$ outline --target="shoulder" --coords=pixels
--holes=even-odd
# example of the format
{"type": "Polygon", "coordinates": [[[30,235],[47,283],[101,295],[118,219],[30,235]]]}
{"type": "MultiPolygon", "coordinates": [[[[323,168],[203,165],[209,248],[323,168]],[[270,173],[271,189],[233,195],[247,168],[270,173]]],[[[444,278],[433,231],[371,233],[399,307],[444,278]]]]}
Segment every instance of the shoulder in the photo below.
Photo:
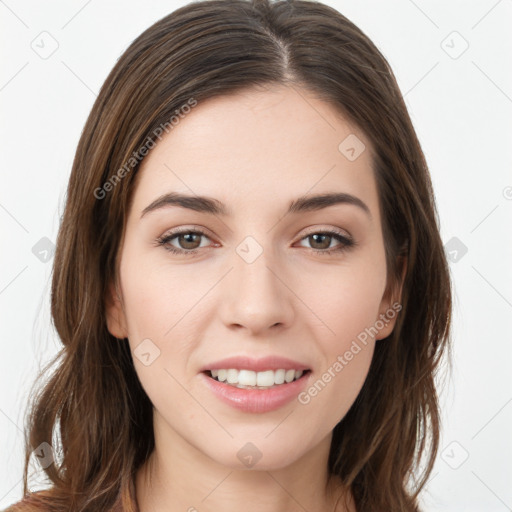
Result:
{"type": "Polygon", "coordinates": [[[36,491],[38,492],[30,493],[21,500],[11,505],[7,508],[1,511],[0,512],[41,512],[49,510],[45,503],[47,503],[44,498],[49,498],[49,494],[48,491],[36,491]]]}
{"type": "MultiPolygon", "coordinates": [[[[51,489],[32,492],[24,496],[22,500],[9,506],[9,507],[0,511],[1,512],[51,512],[56,510],[55,502],[55,494],[51,489]]],[[[129,505],[127,510],[123,505],[123,500],[120,492],[112,507],[108,507],[108,512],[125,512],[125,510],[136,512],[138,512],[138,508],[136,502],[133,492],[133,488],[131,486],[128,499],[129,505]]],[[[57,510],[63,510],[62,504],[57,510]]]]}
{"type": "MultiPolygon", "coordinates": [[[[24,498],[20,501],[9,506],[8,508],[0,510],[0,512],[51,512],[56,509],[50,505],[51,500],[44,500],[37,496],[35,497],[31,495],[24,498]]],[[[118,499],[108,511],[109,512],[126,512],[121,499],[118,499]]],[[[138,512],[136,505],[132,504],[132,510],[138,512]]]]}

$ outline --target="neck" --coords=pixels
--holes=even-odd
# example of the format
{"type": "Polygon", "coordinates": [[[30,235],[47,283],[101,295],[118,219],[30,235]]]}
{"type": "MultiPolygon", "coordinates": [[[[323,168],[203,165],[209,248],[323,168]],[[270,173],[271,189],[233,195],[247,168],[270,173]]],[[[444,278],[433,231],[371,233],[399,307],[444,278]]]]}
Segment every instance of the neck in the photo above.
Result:
{"type": "Polygon", "coordinates": [[[139,512],[207,512],[221,510],[225,512],[236,512],[240,510],[264,512],[305,512],[353,512],[355,508],[348,491],[342,489],[341,479],[329,476],[327,466],[331,436],[285,467],[258,469],[236,469],[220,464],[193,446],[169,427],[165,428],[165,436],[160,434],[157,421],[155,428],[155,449],[148,460],[137,472],[135,484],[139,512]]]}

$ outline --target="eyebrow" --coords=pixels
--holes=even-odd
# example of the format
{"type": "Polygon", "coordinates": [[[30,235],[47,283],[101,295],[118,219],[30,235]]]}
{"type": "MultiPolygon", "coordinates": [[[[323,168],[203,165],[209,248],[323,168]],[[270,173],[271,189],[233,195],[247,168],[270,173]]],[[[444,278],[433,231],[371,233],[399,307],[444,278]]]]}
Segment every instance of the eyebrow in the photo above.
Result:
{"type": "MultiPolygon", "coordinates": [[[[149,213],[162,208],[170,206],[177,206],[203,213],[222,216],[230,216],[231,212],[224,204],[217,199],[205,196],[189,195],[174,192],[170,192],[159,197],[150,204],[142,211],[141,218],[149,213]]],[[[355,206],[361,209],[372,219],[372,216],[369,208],[362,200],[355,196],[345,193],[327,193],[307,196],[301,196],[290,203],[287,213],[299,213],[309,211],[317,211],[338,204],[346,204],[355,206]]]]}

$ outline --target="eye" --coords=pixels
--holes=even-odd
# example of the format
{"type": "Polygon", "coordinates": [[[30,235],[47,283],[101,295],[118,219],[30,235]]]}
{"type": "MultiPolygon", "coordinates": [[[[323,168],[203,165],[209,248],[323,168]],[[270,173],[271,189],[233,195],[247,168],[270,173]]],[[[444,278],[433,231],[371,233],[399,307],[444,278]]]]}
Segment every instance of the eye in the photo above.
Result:
{"type": "Polygon", "coordinates": [[[183,254],[187,255],[196,253],[198,249],[204,247],[201,243],[201,238],[203,237],[208,238],[204,232],[197,229],[186,229],[169,233],[157,239],[156,242],[158,246],[162,246],[171,253],[178,254],[183,254]],[[175,242],[179,245],[177,247],[171,242],[175,242]]]}
{"type": "Polygon", "coordinates": [[[338,231],[320,231],[311,233],[301,239],[301,243],[304,240],[308,240],[313,251],[318,254],[327,255],[337,252],[341,252],[350,248],[356,245],[355,241],[338,231]],[[333,246],[332,243],[334,242],[338,243],[333,246]]]}
{"type": "MultiPolygon", "coordinates": [[[[175,231],[166,234],[156,240],[156,245],[162,246],[169,252],[186,256],[196,254],[200,248],[209,247],[201,243],[201,238],[209,239],[205,232],[196,228],[192,229],[188,228],[175,231]]],[[[356,245],[355,241],[340,232],[328,230],[313,232],[303,237],[300,241],[308,240],[314,253],[325,255],[329,255],[333,253],[338,253],[348,249],[356,245]]]]}

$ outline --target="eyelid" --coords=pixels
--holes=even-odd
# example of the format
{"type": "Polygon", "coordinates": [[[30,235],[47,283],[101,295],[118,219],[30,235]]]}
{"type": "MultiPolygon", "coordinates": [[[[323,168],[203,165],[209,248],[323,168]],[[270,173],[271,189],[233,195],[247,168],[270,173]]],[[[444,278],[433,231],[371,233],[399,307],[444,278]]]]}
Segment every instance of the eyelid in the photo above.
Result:
{"type": "Polygon", "coordinates": [[[348,240],[353,241],[353,237],[345,230],[334,226],[323,226],[325,227],[312,226],[311,229],[307,228],[306,227],[307,231],[302,235],[300,239],[301,239],[312,234],[322,233],[333,232],[347,239],[348,240]]]}
{"type": "Polygon", "coordinates": [[[211,240],[214,238],[207,229],[197,225],[189,225],[170,229],[165,231],[158,239],[163,239],[176,236],[176,235],[190,233],[199,233],[203,235],[211,240]]]}

